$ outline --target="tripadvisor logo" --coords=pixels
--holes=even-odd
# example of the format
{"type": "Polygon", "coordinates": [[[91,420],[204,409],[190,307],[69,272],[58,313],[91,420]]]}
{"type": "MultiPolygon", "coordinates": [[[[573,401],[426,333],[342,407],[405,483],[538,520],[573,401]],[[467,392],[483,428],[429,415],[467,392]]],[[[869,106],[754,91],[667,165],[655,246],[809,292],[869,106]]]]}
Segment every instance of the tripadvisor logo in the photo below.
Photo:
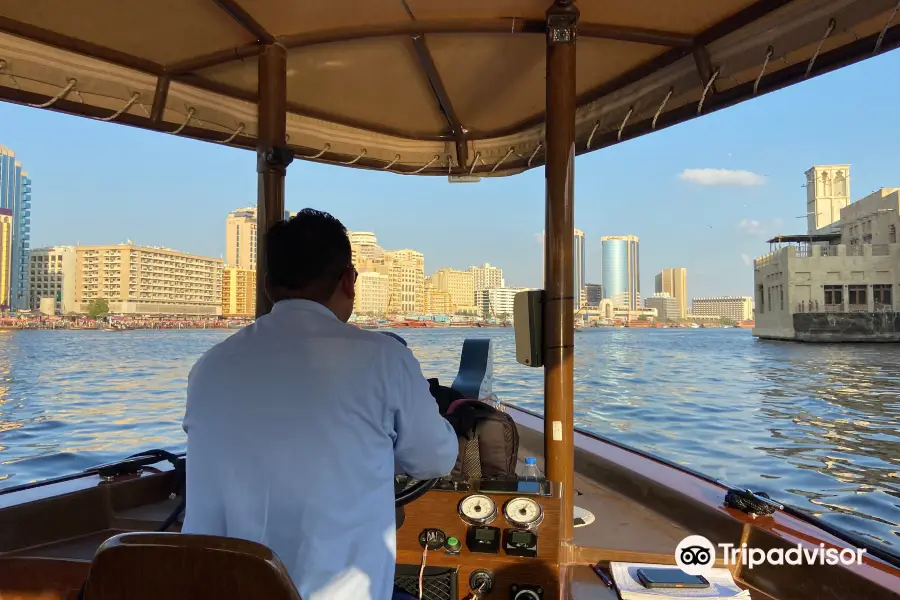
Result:
{"type": "MultiPolygon", "coordinates": [[[[719,543],[718,547],[725,566],[740,564],[750,569],[763,564],[778,566],[785,565],[838,565],[855,565],[862,564],[866,549],[854,548],[827,548],[821,543],[817,546],[805,546],[801,544],[787,548],[772,548],[768,550],[749,547],[745,544],[719,543]]],[[[688,575],[707,575],[712,571],[716,556],[716,546],[705,537],[697,535],[692,535],[683,539],[676,548],[675,557],[677,566],[688,575]]]]}

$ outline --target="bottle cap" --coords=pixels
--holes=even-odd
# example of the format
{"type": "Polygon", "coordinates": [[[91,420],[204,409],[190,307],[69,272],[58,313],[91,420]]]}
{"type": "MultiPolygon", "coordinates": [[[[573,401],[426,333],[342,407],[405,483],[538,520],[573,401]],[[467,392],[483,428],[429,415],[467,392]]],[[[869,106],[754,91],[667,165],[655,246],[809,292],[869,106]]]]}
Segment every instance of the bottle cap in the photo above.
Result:
{"type": "Polygon", "coordinates": [[[525,460],[525,464],[528,465],[536,465],[536,458],[532,457],[527,457],[525,460]]]}

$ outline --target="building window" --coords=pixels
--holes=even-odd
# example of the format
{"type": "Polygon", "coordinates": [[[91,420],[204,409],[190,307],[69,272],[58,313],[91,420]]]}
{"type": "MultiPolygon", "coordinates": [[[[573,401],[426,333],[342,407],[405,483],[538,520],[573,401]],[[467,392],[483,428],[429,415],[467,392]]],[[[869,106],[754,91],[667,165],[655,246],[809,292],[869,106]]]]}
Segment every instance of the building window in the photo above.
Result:
{"type": "Polygon", "coordinates": [[[892,308],[892,285],[888,284],[873,284],[873,299],[876,308],[892,308]]]}
{"type": "Polygon", "coordinates": [[[843,303],[842,293],[843,291],[843,286],[839,285],[824,285],[824,301],[826,308],[831,307],[842,307],[843,303]]]}
{"type": "Polygon", "coordinates": [[[867,307],[867,285],[848,285],[848,299],[851,307],[867,307]]]}
{"type": "Polygon", "coordinates": [[[779,285],[780,303],[780,309],[784,311],[784,292],[783,285],[779,285]]]}

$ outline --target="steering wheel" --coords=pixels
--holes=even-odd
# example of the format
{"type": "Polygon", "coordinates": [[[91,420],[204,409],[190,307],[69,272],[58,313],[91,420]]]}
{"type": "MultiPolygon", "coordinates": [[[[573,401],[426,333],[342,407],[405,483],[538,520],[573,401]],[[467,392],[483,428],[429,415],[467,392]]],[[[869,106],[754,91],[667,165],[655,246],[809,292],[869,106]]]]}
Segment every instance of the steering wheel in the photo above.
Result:
{"type": "Polygon", "coordinates": [[[419,498],[435,486],[439,480],[438,478],[419,480],[403,475],[397,475],[395,478],[395,507],[401,507],[419,498]]]}

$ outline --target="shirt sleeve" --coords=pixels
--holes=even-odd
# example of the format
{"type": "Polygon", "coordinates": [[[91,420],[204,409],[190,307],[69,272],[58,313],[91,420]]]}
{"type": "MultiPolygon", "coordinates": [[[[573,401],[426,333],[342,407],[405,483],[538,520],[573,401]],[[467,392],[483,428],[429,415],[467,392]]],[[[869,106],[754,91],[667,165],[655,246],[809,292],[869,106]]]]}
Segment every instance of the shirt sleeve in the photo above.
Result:
{"type": "Polygon", "coordinates": [[[397,374],[397,381],[388,382],[388,393],[396,395],[397,404],[394,416],[394,426],[396,437],[394,443],[395,469],[418,479],[424,479],[447,476],[452,470],[458,457],[458,438],[451,426],[439,413],[437,404],[430,392],[429,385],[422,372],[418,362],[409,350],[404,349],[400,354],[399,366],[393,371],[397,374]]]}

